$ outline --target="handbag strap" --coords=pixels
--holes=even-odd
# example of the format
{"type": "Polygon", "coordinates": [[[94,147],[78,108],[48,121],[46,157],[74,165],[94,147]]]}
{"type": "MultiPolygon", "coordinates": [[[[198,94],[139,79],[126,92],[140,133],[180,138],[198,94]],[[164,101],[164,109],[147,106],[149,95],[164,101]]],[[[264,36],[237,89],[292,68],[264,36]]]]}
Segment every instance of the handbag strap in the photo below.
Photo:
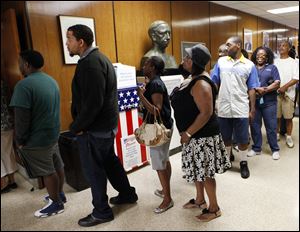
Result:
{"type": "MultiPolygon", "coordinates": [[[[154,111],[153,109],[154,121],[154,122],[158,122],[157,117],[159,120],[161,124],[163,122],[161,116],[159,109],[154,106],[153,107],[154,111]],[[157,116],[158,114],[158,118],[157,116]]],[[[144,121],[145,122],[147,123],[148,118],[150,113],[148,110],[144,121]]]]}
{"type": "MultiPolygon", "coordinates": [[[[158,118],[161,124],[162,123],[163,125],[163,122],[159,109],[154,106],[154,112],[158,111],[157,112],[158,114],[158,118]]],[[[157,121],[155,113],[154,114],[154,120],[157,121]]]]}
{"type": "MultiPolygon", "coordinates": [[[[150,112],[148,110],[145,118],[145,119],[143,123],[145,122],[146,124],[148,121],[148,120],[150,112]]],[[[156,117],[155,118],[156,120],[156,117]]]]}

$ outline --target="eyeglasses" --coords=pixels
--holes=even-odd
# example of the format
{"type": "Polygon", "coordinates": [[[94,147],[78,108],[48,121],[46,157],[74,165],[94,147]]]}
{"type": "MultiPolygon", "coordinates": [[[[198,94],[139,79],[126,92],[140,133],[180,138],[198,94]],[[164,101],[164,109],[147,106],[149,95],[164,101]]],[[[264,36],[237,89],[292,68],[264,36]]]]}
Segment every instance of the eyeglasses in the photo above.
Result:
{"type": "Polygon", "coordinates": [[[182,59],[185,60],[191,59],[191,58],[188,54],[182,59]]]}
{"type": "Polygon", "coordinates": [[[258,54],[257,53],[256,58],[261,58],[259,57],[265,58],[268,56],[265,54],[258,54]]]}

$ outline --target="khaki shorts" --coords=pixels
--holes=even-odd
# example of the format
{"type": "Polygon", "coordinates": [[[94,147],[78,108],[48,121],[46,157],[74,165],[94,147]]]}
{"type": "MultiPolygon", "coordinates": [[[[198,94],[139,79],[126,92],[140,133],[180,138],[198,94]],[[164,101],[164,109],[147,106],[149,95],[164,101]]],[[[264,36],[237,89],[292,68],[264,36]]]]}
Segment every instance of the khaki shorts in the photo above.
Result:
{"type": "Polygon", "coordinates": [[[56,142],[56,144],[45,147],[33,148],[23,148],[20,150],[22,154],[23,159],[25,160],[31,173],[33,178],[50,175],[63,168],[64,164],[60,155],[58,144],[56,142]]]}
{"type": "Polygon", "coordinates": [[[292,119],[295,110],[294,105],[294,103],[289,97],[285,96],[281,96],[281,95],[277,97],[277,118],[281,118],[283,116],[284,119],[292,119]]]}

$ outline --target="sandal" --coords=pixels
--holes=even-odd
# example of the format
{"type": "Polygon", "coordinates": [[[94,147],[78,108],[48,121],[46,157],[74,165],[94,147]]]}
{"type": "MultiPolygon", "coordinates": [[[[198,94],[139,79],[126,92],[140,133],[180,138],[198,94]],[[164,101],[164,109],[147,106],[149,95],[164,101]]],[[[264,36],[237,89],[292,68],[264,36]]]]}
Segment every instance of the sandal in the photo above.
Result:
{"type": "Polygon", "coordinates": [[[9,187],[13,189],[16,189],[18,186],[15,182],[7,185],[9,186],[9,187]]]}
{"type": "Polygon", "coordinates": [[[172,199],[171,201],[168,206],[167,206],[164,208],[160,208],[158,207],[154,209],[154,213],[158,214],[162,213],[166,211],[175,205],[174,204],[173,200],[172,199]]]}
{"type": "Polygon", "coordinates": [[[159,197],[164,198],[164,195],[162,190],[160,190],[156,189],[154,193],[155,195],[159,197]]]}
{"type": "Polygon", "coordinates": [[[203,203],[197,204],[195,200],[196,199],[191,199],[190,201],[183,205],[183,208],[187,209],[194,208],[198,208],[203,209],[207,208],[207,205],[205,201],[201,202],[203,203]]]}
{"type": "Polygon", "coordinates": [[[1,190],[1,194],[4,193],[10,192],[11,191],[11,187],[10,189],[9,185],[8,185],[2,189],[1,190]]]}
{"type": "Polygon", "coordinates": [[[201,215],[196,216],[197,220],[204,222],[208,222],[216,218],[221,216],[221,210],[219,209],[215,212],[211,212],[207,209],[205,209],[203,210],[201,215]]]}

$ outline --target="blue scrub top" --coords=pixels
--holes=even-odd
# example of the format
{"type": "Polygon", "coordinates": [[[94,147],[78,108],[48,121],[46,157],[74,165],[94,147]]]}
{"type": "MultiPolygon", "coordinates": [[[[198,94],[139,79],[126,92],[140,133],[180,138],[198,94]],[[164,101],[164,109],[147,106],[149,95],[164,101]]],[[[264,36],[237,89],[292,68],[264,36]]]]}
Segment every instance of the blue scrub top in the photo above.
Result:
{"type": "MultiPolygon", "coordinates": [[[[257,69],[257,71],[261,87],[266,87],[272,84],[275,80],[279,80],[280,82],[280,76],[278,70],[276,66],[272,64],[267,64],[261,69],[257,69]]],[[[263,105],[273,104],[277,102],[277,91],[273,91],[268,93],[263,96],[263,105]]],[[[255,103],[258,104],[259,104],[259,102],[255,103]]]]}

